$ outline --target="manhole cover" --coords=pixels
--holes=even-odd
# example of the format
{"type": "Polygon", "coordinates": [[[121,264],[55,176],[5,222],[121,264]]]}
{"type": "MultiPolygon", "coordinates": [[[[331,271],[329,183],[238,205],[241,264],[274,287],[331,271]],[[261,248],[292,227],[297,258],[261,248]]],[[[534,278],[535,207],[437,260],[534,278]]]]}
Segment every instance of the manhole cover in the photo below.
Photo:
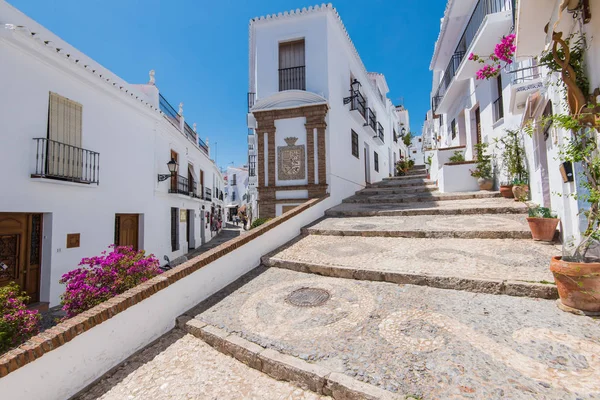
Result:
{"type": "Polygon", "coordinates": [[[291,304],[295,306],[302,307],[314,307],[319,306],[325,303],[330,297],[330,293],[326,290],[317,288],[312,288],[306,287],[295,290],[286,297],[286,301],[291,304]]]}

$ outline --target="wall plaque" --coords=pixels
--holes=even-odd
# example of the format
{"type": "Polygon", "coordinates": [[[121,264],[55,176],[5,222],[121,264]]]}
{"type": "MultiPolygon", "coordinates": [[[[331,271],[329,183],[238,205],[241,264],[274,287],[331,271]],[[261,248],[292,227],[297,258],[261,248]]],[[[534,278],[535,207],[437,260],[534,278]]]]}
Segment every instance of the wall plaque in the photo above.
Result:
{"type": "Polygon", "coordinates": [[[186,222],[187,220],[187,210],[185,209],[180,209],[180,222],[186,222]]]}
{"type": "Polygon", "coordinates": [[[71,234],[67,234],[67,241],[66,248],[76,248],[80,247],[80,233],[73,233],[71,234]]]}
{"type": "Polygon", "coordinates": [[[277,147],[278,157],[278,180],[298,180],[305,179],[306,175],[305,170],[305,145],[294,145],[299,138],[293,137],[289,137],[284,139],[287,145],[288,146],[281,146],[277,147]]]}

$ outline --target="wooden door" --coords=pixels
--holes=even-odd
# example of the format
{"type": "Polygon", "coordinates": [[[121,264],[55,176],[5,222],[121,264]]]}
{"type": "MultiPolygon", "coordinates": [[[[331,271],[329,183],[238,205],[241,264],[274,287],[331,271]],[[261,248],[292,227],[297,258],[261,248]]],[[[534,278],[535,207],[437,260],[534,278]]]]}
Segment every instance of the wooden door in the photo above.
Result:
{"type": "Polygon", "coordinates": [[[476,111],[475,110],[476,128],[476,143],[479,144],[482,142],[481,133],[481,121],[480,110],[478,107],[476,111]]]}
{"type": "Polygon", "coordinates": [[[4,286],[11,282],[15,282],[30,296],[30,303],[39,302],[40,292],[41,258],[41,239],[42,223],[41,214],[22,214],[0,213],[0,287],[4,286]]]}
{"type": "Polygon", "coordinates": [[[116,214],[115,221],[115,244],[119,246],[132,246],[134,250],[138,251],[139,235],[139,214],[116,214]]]}

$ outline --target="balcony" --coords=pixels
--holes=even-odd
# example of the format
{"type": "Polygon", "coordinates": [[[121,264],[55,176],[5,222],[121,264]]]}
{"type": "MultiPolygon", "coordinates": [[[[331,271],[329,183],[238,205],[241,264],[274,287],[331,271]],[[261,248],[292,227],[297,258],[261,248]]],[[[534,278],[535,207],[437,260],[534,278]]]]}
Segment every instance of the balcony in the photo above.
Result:
{"type": "Polygon", "coordinates": [[[385,140],[384,139],[384,129],[382,125],[378,122],[377,123],[377,128],[376,133],[378,133],[374,137],[380,144],[384,144],[385,140]]]}
{"type": "Polygon", "coordinates": [[[35,138],[36,146],[35,171],[31,175],[32,178],[46,178],[79,183],[84,184],[99,184],[99,153],[67,144],[45,138],[35,138]]]}
{"type": "Polygon", "coordinates": [[[351,97],[352,97],[350,110],[353,111],[357,111],[359,115],[361,115],[364,120],[366,120],[366,115],[367,111],[366,102],[365,98],[359,90],[356,90],[351,93],[351,97]]]}
{"type": "Polygon", "coordinates": [[[209,188],[205,188],[204,199],[208,201],[212,201],[212,190],[209,188]]]}
{"type": "Polygon", "coordinates": [[[511,76],[512,80],[511,91],[511,98],[510,109],[513,114],[516,114],[524,111],[528,96],[543,87],[541,69],[537,64],[536,59],[528,59],[520,62],[516,62],[511,65],[511,76]]]}
{"type": "Polygon", "coordinates": [[[169,193],[177,194],[181,194],[196,198],[200,198],[197,192],[197,186],[196,182],[192,181],[190,182],[188,178],[183,176],[177,175],[172,177],[171,178],[171,184],[169,189],[169,193]]]}
{"type": "Polygon", "coordinates": [[[166,99],[163,95],[159,93],[159,108],[163,113],[166,119],[174,125],[178,129],[180,129],[180,117],[179,113],[175,109],[166,99]]]}
{"type": "Polygon", "coordinates": [[[499,98],[494,101],[492,105],[493,115],[493,122],[494,124],[504,117],[503,100],[502,96],[499,97],[499,98]]]}
{"type": "Polygon", "coordinates": [[[475,62],[464,62],[465,56],[471,53],[485,55],[493,52],[495,46],[504,35],[508,33],[512,24],[512,0],[479,0],[467,23],[462,35],[445,71],[434,97],[439,98],[433,109],[434,113],[438,114],[447,112],[455,96],[465,85],[455,81],[464,81],[474,77],[476,71],[480,68],[480,64],[475,62]]]}
{"type": "Polygon", "coordinates": [[[198,137],[196,132],[185,122],[184,125],[184,132],[187,138],[191,141],[195,143],[199,142],[198,141],[198,137]]]}
{"type": "Polygon", "coordinates": [[[376,133],[377,131],[376,122],[376,115],[372,110],[372,109],[367,107],[367,117],[366,122],[363,126],[370,126],[372,130],[376,133]]]}
{"type": "Polygon", "coordinates": [[[300,66],[296,67],[279,69],[279,91],[292,90],[306,90],[305,66],[300,66]]]}

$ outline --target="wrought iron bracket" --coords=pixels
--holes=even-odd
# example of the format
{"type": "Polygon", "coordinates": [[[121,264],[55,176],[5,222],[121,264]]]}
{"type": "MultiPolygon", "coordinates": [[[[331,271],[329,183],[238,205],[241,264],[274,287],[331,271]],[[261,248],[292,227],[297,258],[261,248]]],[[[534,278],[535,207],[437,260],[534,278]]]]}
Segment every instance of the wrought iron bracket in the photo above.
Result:
{"type": "Polygon", "coordinates": [[[172,174],[158,174],[158,182],[161,182],[166,180],[172,177],[172,174]]]}
{"type": "Polygon", "coordinates": [[[343,104],[346,105],[350,103],[351,103],[351,102],[355,97],[355,95],[350,95],[352,96],[346,97],[343,99],[343,104]]]}

